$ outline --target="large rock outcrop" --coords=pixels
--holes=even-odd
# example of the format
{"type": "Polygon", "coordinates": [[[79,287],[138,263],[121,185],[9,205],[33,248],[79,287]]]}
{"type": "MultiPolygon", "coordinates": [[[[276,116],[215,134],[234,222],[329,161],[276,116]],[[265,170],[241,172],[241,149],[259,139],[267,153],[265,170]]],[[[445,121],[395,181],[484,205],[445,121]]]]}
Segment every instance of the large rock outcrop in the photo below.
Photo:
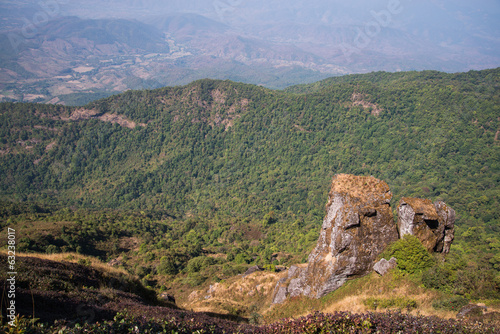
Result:
{"type": "Polygon", "coordinates": [[[315,298],[319,298],[343,285],[348,279],[364,275],[372,271],[376,260],[388,245],[406,234],[414,234],[429,251],[448,253],[453,240],[455,211],[441,201],[433,203],[429,200],[413,198],[402,198],[399,204],[398,211],[399,218],[396,226],[389,203],[392,195],[386,182],[370,177],[339,174],[334,176],[326,208],[327,213],[324,219],[321,232],[316,247],[309,256],[307,265],[291,266],[286,277],[280,280],[274,290],[273,303],[282,303],[288,297],[303,295],[315,298]]]}
{"type": "Polygon", "coordinates": [[[398,229],[401,238],[408,233],[416,236],[428,250],[441,253],[448,253],[452,242],[454,238],[454,233],[455,211],[440,200],[433,203],[429,199],[411,198],[405,197],[400,200],[398,208],[398,229]]]}
{"type": "Polygon", "coordinates": [[[289,270],[288,277],[279,282],[275,290],[274,302],[279,303],[289,296],[305,295],[315,298],[319,298],[343,285],[348,278],[364,275],[372,270],[374,262],[383,250],[391,243],[398,239],[398,232],[393,220],[390,204],[392,196],[386,183],[373,177],[356,176],[344,174],[339,174],[334,176],[328,202],[326,207],[327,211],[316,247],[309,256],[307,268],[301,268],[294,266],[289,270]]]}

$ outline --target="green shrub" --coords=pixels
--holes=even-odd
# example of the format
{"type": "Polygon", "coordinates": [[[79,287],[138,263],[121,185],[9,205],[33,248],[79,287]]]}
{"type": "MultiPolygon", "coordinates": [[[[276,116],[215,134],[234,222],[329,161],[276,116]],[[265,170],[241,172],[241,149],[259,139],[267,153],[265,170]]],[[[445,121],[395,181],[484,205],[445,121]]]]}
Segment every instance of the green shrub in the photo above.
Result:
{"type": "Polygon", "coordinates": [[[395,308],[401,309],[405,309],[409,311],[417,308],[418,306],[417,302],[412,299],[403,297],[389,298],[377,298],[371,297],[363,300],[363,304],[369,308],[375,310],[378,308],[382,309],[395,308]]]}
{"type": "Polygon", "coordinates": [[[45,251],[46,251],[47,254],[52,254],[59,253],[59,251],[58,247],[52,244],[48,246],[47,246],[45,251]]]}
{"type": "Polygon", "coordinates": [[[273,211],[272,211],[265,215],[262,221],[262,225],[263,227],[267,227],[277,222],[277,220],[273,211]]]}
{"type": "Polygon", "coordinates": [[[215,264],[216,261],[213,258],[204,256],[197,256],[199,257],[192,258],[187,264],[186,269],[188,273],[199,272],[203,270],[203,269],[211,265],[215,264]]]}
{"type": "Polygon", "coordinates": [[[382,256],[387,259],[394,257],[397,259],[397,265],[399,269],[407,273],[412,274],[417,272],[421,272],[432,267],[435,263],[434,259],[427,250],[415,236],[411,235],[405,235],[403,238],[391,244],[382,256]]]}
{"type": "Polygon", "coordinates": [[[157,270],[159,274],[168,275],[174,275],[178,273],[178,271],[175,265],[175,261],[169,257],[163,256],[160,260],[160,264],[158,265],[157,270]]]}
{"type": "Polygon", "coordinates": [[[146,276],[148,273],[147,268],[143,266],[137,266],[135,269],[135,274],[141,278],[146,276]]]}
{"type": "Polygon", "coordinates": [[[238,264],[247,264],[251,262],[252,260],[247,254],[243,253],[240,253],[235,257],[234,262],[238,264]]]}
{"type": "Polygon", "coordinates": [[[233,266],[229,264],[224,264],[222,269],[222,273],[225,277],[229,277],[237,275],[243,273],[247,270],[247,267],[240,265],[235,265],[233,266]]]}
{"type": "Polygon", "coordinates": [[[465,298],[460,296],[455,296],[448,298],[434,301],[432,304],[433,308],[440,310],[454,311],[458,311],[464,306],[468,304],[469,302],[470,301],[465,298]]]}
{"type": "Polygon", "coordinates": [[[86,266],[91,266],[91,261],[90,259],[82,258],[78,260],[78,264],[86,266]]]}
{"type": "Polygon", "coordinates": [[[184,281],[187,284],[192,287],[194,287],[198,286],[202,284],[206,281],[207,278],[199,273],[189,273],[187,277],[184,281]]]}
{"type": "Polygon", "coordinates": [[[453,272],[449,269],[444,266],[433,266],[424,272],[422,276],[422,282],[425,287],[428,288],[443,290],[447,290],[450,289],[450,286],[453,281],[453,272]]]}
{"type": "Polygon", "coordinates": [[[276,272],[276,266],[273,264],[267,264],[263,266],[264,270],[274,272],[276,272]]]}

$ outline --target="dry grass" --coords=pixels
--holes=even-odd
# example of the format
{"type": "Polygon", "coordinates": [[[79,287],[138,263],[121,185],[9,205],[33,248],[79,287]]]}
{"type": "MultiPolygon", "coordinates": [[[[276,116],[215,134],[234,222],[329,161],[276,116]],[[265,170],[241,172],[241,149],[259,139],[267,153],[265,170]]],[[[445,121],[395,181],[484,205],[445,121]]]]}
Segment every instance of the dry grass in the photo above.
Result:
{"type": "MultiPolygon", "coordinates": [[[[16,253],[16,257],[27,257],[53,261],[58,262],[63,262],[78,263],[83,261],[90,262],[92,267],[102,272],[117,275],[124,275],[132,278],[130,274],[125,271],[124,269],[113,267],[103,262],[97,258],[76,253],[69,252],[65,253],[46,254],[42,253],[16,253]]],[[[0,253],[7,254],[7,250],[0,250],[0,253]]]]}
{"type": "Polygon", "coordinates": [[[392,196],[389,191],[390,190],[388,184],[384,181],[379,180],[371,176],[355,176],[347,174],[338,174],[333,177],[330,193],[330,198],[333,193],[346,193],[355,198],[361,199],[362,200],[373,201],[373,196],[380,200],[390,199],[392,196]]]}
{"type": "Polygon", "coordinates": [[[254,273],[244,277],[240,275],[225,281],[207,286],[200,290],[195,291],[190,298],[180,303],[181,307],[195,311],[202,312],[211,312],[227,314],[247,315],[251,312],[263,312],[271,306],[271,300],[274,289],[277,282],[285,273],[279,274],[265,271],[254,273]]]}
{"type": "Polygon", "coordinates": [[[415,282],[408,278],[403,276],[399,276],[398,271],[393,272],[381,278],[378,274],[373,273],[356,283],[351,288],[347,287],[348,290],[356,290],[339,299],[328,298],[330,302],[321,310],[325,312],[346,311],[361,312],[373,311],[364,305],[364,301],[369,298],[385,299],[398,298],[403,297],[417,302],[418,307],[410,312],[411,314],[432,315],[442,318],[455,318],[457,313],[435,310],[432,306],[432,302],[443,294],[439,292],[426,289],[415,282]]]}
{"type": "MultiPolygon", "coordinates": [[[[369,298],[386,299],[390,299],[403,298],[416,301],[418,306],[409,313],[416,315],[419,314],[425,316],[435,316],[447,319],[452,319],[456,318],[456,312],[437,310],[432,307],[433,300],[443,298],[444,295],[438,291],[426,289],[419,285],[417,281],[406,276],[402,276],[398,271],[394,271],[382,277],[375,273],[356,279],[347,282],[344,286],[320,299],[312,299],[304,297],[290,298],[283,304],[271,306],[264,314],[266,322],[269,323],[276,321],[282,318],[306,316],[316,311],[320,311],[328,313],[332,313],[336,311],[348,311],[356,313],[373,312],[385,312],[387,309],[382,309],[374,310],[365,305],[364,301],[369,298]]],[[[488,307],[488,311],[496,311],[496,307],[488,307]]],[[[409,312],[404,308],[403,312],[409,312]]]]}

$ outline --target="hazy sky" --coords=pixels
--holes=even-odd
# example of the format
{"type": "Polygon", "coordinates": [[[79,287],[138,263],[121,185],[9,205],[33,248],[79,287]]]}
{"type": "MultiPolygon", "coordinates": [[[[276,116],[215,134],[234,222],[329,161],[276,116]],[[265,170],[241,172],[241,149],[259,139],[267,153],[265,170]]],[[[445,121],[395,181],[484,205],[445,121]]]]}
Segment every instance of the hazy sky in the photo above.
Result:
{"type": "MultiPolygon", "coordinates": [[[[22,9],[9,15],[17,15],[20,23],[27,20],[31,21],[48,7],[59,16],[72,15],[88,18],[108,18],[113,17],[132,18],[147,21],[151,16],[168,15],[173,13],[184,12],[200,14],[232,26],[237,26],[243,29],[255,26],[271,25],[287,23],[334,26],[339,25],[358,25],[376,31],[376,26],[396,28],[445,42],[465,38],[479,38],[488,39],[493,43],[498,44],[500,40],[500,0],[494,0],[357,0],[311,0],[307,1],[289,0],[78,0],[0,0],[1,9],[5,12],[5,6],[14,3],[22,9]]],[[[0,13],[0,19],[7,13],[0,13]]]]}
{"type": "Polygon", "coordinates": [[[372,27],[375,31],[377,23],[443,40],[444,42],[474,36],[488,39],[498,44],[500,35],[500,0],[482,0],[476,1],[464,0],[363,0],[340,1],[336,0],[311,0],[307,1],[287,0],[133,0],[89,0],[85,1],[63,0],[44,0],[48,2],[56,1],[61,5],[61,12],[92,18],[101,17],[123,17],[145,19],[152,15],[163,15],[179,12],[187,12],[201,14],[234,26],[269,25],[286,22],[299,24],[342,25],[348,24],[372,27]]]}
{"type": "Polygon", "coordinates": [[[379,12],[390,7],[402,10],[394,18],[394,22],[402,24],[417,16],[422,24],[428,23],[437,24],[442,17],[446,20],[450,17],[457,19],[463,19],[463,24],[470,24],[491,25],[498,29],[500,18],[500,0],[481,0],[477,1],[465,0],[355,0],[348,1],[330,0],[311,0],[307,1],[287,0],[154,0],[89,0],[85,1],[63,0],[43,0],[47,2],[55,1],[61,4],[63,9],[76,13],[81,12],[81,8],[90,7],[94,10],[85,13],[90,16],[128,15],[133,16],[149,14],[163,14],[175,12],[189,12],[201,14],[215,18],[233,21],[237,18],[242,19],[265,21],[287,20],[303,23],[316,23],[318,18],[352,19],[358,23],[372,18],[371,11],[379,12]]]}

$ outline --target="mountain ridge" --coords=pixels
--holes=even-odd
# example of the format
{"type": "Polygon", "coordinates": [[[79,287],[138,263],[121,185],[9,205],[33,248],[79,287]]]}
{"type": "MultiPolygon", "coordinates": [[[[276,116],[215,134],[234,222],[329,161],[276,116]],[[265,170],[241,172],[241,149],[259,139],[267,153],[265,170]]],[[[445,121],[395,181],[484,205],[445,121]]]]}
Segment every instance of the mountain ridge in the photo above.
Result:
{"type": "Polygon", "coordinates": [[[450,72],[498,67],[498,40],[492,36],[498,29],[493,18],[499,7],[493,4],[482,4],[481,9],[473,8],[469,4],[447,1],[440,5],[432,2],[400,4],[399,10],[391,14],[387,3],[379,2],[363,5],[359,2],[346,5],[317,2],[306,7],[301,3],[292,3],[286,11],[276,3],[227,3],[223,1],[210,4],[197,3],[198,9],[188,8],[182,3],[172,3],[166,8],[156,1],[135,3],[118,3],[97,4],[101,9],[97,14],[89,2],[85,5],[63,4],[7,3],[2,6],[8,19],[0,23],[2,46],[0,53],[0,75],[4,84],[1,88],[3,101],[45,102],[75,105],[102,96],[131,89],[156,88],[163,86],[184,84],[201,78],[228,79],[282,89],[298,83],[312,82],[334,75],[353,73],[367,73],[374,70],[399,71],[434,69],[450,72]],[[28,17],[19,17],[23,10],[28,17]],[[430,12],[434,15],[416,15],[430,12]],[[35,20],[43,16],[48,20],[35,20]]]}

